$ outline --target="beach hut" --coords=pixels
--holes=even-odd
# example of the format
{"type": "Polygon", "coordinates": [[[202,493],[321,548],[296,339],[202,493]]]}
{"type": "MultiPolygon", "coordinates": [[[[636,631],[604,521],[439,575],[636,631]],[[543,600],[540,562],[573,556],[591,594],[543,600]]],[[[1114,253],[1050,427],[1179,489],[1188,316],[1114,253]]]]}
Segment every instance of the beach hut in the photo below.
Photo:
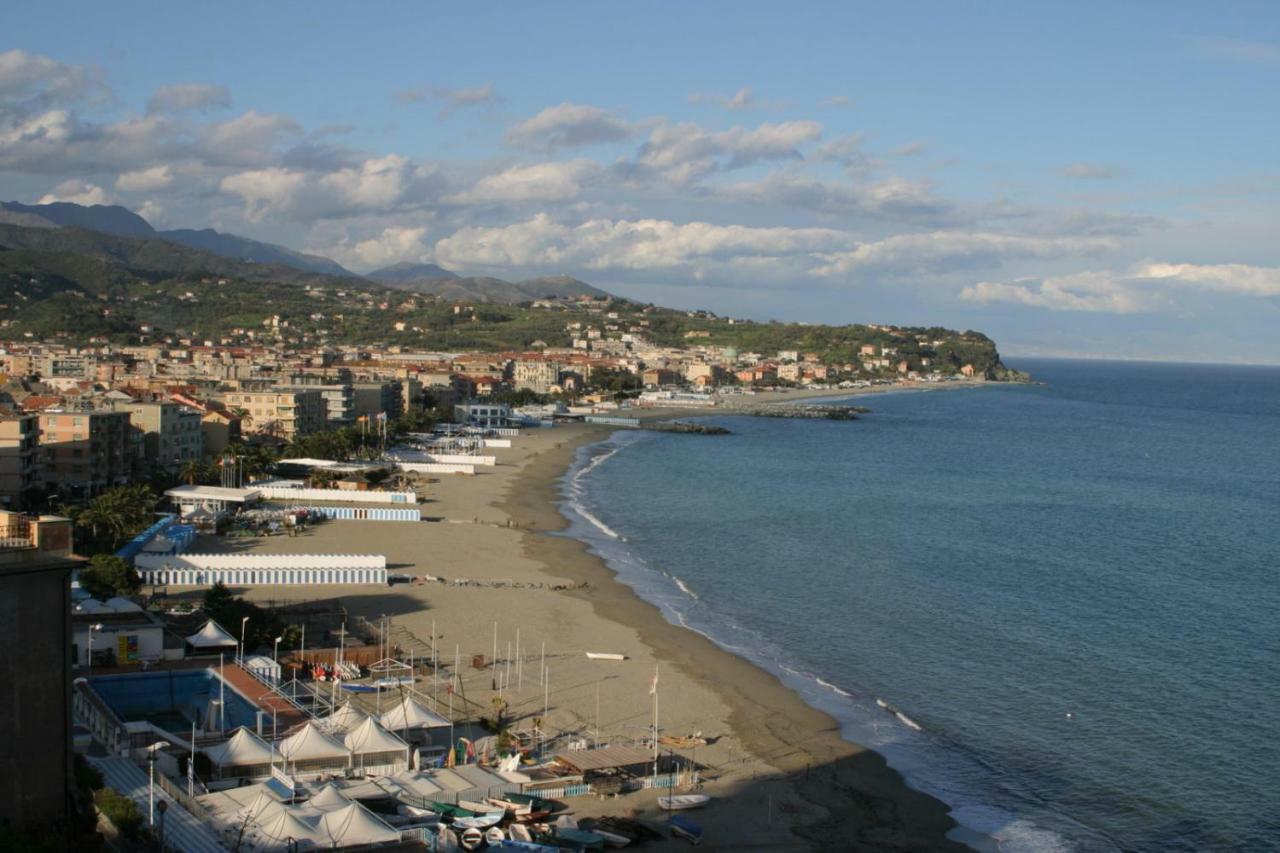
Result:
{"type": "Polygon", "coordinates": [[[323,719],[326,728],[333,732],[346,733],[359,726],[366,720],[371,719],[370,715],[354,705],[351,701],[347,701],[337,708],[329,715],[323,719]]]}
{"type": "Polygon", "coordinates": [[[279,754],[247,728],[241,727],[235,731],[227,741],[203,748],[203,752],[213,766],[214,777],[220,779],[255,778],[269,775],[271,766],[280,759],[279,754]]]}
{"type": "Polygon", "coordinates": [[[350,765],[350,752],[345,745],[322,732],[312,721],[308,721],[276,746],[283,759],[288,771],[295,774],[345,771],[350,765]]]}
{"type": "Polygon", "coordinates": [[[365,721],[345,734],[344,743],[352,754],[353,767],[362,772],[375,775],[389,775],[406,768],[409,763],[407,743],[384,728],[370,716],[365,721]]]}
{"type": "Polygon", "coordinates": [[[213,619],[206,621],[199,631],[184,638],[187,645],[195,654],[216,654],[220,652],[234,652],[238,644],[237,639],[219,625],[213,619]]]}
{"type": "Polygon", "coordinates": [[[398,732],[417,730],[429,732],[436,729],[447,729],[452,725],[448,720],[429,710],[411,695],[405,695],[401,702],[380,716],[379,721],[383,727],[389,731],[398,732]]]}
{"type": "Polygon", "coordinates": [[[400,833],[384,822],[363,806],[355,801],[346,807],[326,813],[319,821],[317,831],[325,840],[326,846],[341,847],[381,844],[400,841],[400,833]]]}

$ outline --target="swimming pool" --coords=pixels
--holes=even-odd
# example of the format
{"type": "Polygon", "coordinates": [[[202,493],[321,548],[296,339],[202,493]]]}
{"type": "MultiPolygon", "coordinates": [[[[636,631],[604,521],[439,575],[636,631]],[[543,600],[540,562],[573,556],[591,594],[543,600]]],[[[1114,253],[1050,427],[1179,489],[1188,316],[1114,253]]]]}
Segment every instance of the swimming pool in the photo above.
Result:
{"type": "MultiPolygon", "coordinates": [[[[90,678],[91,686],[121,719],[127,721],[147,720],[167,731],[188,732],[193,721],[203,727],[211,699],[219,698],[222,693],[220,680],[213,668],[97,676],[90,678]]],[[[228,684],[225,691],[227,729],[243,726],[256,727],[257,708],[228,684]]]]}

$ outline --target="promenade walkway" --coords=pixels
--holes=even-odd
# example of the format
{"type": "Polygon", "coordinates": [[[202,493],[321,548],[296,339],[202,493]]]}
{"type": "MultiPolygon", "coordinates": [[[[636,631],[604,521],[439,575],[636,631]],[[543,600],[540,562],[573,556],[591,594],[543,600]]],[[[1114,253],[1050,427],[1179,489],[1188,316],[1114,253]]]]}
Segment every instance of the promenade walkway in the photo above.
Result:
{"type": "MultiPolygon", "coordinates": [[[[182,805],[162,791],[158,783],[154,789],[156,802],[165,801],[167,805],[164,819],[166,849],[180,850],[184,853],[224,853],[227,849],[213,831],[185,809],[182,805]]],[[[104,758],[88,757],[89,761],[102,773],[106,785],[132,800],[138,805],[145,822],[149,813],[149,775],[126,758],[104,758]]],[[[160,819],[157,809],[157,834],[160,819]]]]}
{"type": "MultiPolygon", "coordinates": [[[[237,664],[225,666],[223,673],[226,682],[266,713],[266,725],[269,727],[273,712],[278,733],[282,733],[294,726],[307,720],[308,716],[285,698],[275,693],[266,685],[237,664]]],[[[269,728],[264,728],[264,734],[269,738],[271,734],[269,728]]]]}

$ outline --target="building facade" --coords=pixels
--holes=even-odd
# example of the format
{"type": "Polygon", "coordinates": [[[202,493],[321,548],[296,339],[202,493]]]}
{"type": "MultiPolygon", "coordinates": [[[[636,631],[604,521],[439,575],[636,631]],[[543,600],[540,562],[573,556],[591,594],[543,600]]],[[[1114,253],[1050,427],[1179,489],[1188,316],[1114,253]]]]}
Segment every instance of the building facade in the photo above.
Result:
{"type": "Polygon", "coordinates": [[[289,440],[324,430],[326,423],[326,404],[319,390],[311,389],[284,389],[275,388],[259,391],[239,391],[227,393],[223,399],[229,409],[243,411],[242,429],[247,432],[265,433],[289,440]]]}
{"type": "Polygon", "coordinates": [[[131,414],[120,411],[103,411],[47,410],[39,415],[41,476],[47,491],[56,491],[66,497],[90,497],[108,488],[127,482],[132,475],[135,461],[135,445],[131,430],[131,414]]]}
{"type": "Polygon", "coordinates": [[[20,509],[24,491],[40,485],[40,471],[38,454],[39,418],[35,415],[21,415],[0,418],[0,509],[20,509]]]}
{"type": "Polygon", "coordinates": [[[115,409],[129,414],[139,457],[146,468],[157,467],[176,472],[191,460],[201,460],[203,453],[202,414],[198,411],[173,402],[141,403],[117,403],[115,409]]]}

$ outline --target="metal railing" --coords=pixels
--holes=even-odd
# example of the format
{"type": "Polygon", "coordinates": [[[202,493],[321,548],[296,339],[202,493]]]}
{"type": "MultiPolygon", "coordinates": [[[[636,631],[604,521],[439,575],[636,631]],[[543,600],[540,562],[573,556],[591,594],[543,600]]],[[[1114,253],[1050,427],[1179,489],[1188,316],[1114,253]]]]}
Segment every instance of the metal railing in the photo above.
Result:
{"type": "Polygon", "coordinates": [[[33,547],[34,541],[32,520],[24,518],[19,518],[0,525],[0,549],[21,549],[33,547]]]}

